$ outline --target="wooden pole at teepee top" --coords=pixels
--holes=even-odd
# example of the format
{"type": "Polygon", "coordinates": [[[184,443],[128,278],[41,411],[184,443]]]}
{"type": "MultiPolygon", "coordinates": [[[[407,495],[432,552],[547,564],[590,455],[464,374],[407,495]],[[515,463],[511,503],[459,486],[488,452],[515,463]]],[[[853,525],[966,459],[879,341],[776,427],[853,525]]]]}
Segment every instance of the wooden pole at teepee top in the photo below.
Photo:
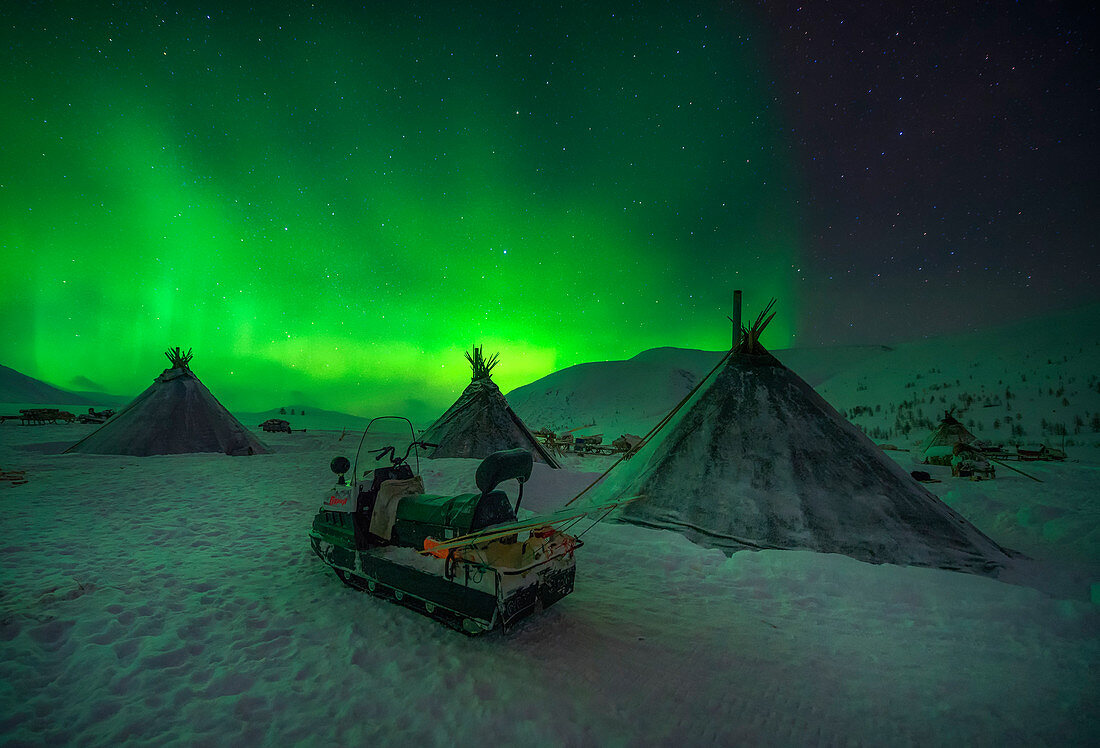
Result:
{"type": "Polygon", "coordinates": [[[187,352],[183,353],[178,345],[176,348],[167,350],[165,354],[171,363],[173,368],[188,368],[190,361],[193,357],[192,349],[189,348],[187,352]]]}
{"type": "Polygon", "coordinates": [[[490,377],[492,369],[496,366],[499,361],[499,353],[492,354],[489,358],[485,358],[482,352],[483,347],[474,345],[471,352],[465,352],[465,357],[470,364],[472,369],[472,381],[490,377]]]}
{"type": "Polygon", "coordinates": [[[732,334],[732,349],[736,349],[740,343],[742,323],[741,321],[742,313],[742,290],[739,289],[734,291],[734,296],[733,315],[731,318],[733,327],[732,334]]]}

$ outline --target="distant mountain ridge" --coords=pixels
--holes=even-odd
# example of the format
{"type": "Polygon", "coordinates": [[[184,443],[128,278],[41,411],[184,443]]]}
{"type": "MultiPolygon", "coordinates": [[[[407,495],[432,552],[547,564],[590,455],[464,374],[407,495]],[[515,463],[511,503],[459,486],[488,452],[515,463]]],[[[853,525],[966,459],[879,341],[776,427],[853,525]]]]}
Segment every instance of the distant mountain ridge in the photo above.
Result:
{"type": "Polygon", "coordinates": [[[58,388],[23,374],[9,367],[0,365],[0,402],[36,404],[98,405],[101,401],[76,393],[58,388]]]}
{"type": "MultiPolygon", "coordinates": [[[[76,391],[60,388],[21,373],[9,367],[0,365],[0,403],[35,405],[106,407],[119,408],[130,403],[136,396],[116,395],[94,391],[76,391]]],[[[260,412],[246,411],[233,411],[234,415],[250,426],[258,427],[259,423],[270,418],[284,418],[292,421],[293,428],[362,428],[370,419],[365,417],[327,410],[310,405],[292,405],[260,412]]],[[[95,383],[78,376],[73,381],[90,384],[95,383]]],[[[302,393],[293,393],[296,397],[302,393]]]]}
{"type": "Polygon", "coordinates": [[[361,430],[370,422],[370,418],[337,411],[326,410],[321,408],[295,405],[261,411],[246,411],[232,410],[234,416],[247,426],[258,429],[262,422],[274,418],[288,421],[293,430],[338,430],[342,429],[361,430]]]}
{"type": "MultiPolygon", "coordinates": [[[[980,438],[995,443],[1076,441],[1100,446],[1100,303],[996,328],[887,346],[877,345],[784,349],[771,352],[875,440],[911,444],[918,442],[949,408],[980,438]]],[[[604,433],[607,442],[623,433],[644,434],[711,370],[724,352],[662,347],[644,351],[627,360],[581,363],[552,373],[506,394],[510,405],[531,429],[577,430],[579,434],[604,433]]],[[[0,365],[0,402],[75,406],[120,407],[133,397],[64,390],[0,365]]],[[[370,418],[323,410],[299,398],[295,416],[272,411],[233,413],[253,428],[270,417],[287,418],[294,428],[361,428],[370,418]]]]}

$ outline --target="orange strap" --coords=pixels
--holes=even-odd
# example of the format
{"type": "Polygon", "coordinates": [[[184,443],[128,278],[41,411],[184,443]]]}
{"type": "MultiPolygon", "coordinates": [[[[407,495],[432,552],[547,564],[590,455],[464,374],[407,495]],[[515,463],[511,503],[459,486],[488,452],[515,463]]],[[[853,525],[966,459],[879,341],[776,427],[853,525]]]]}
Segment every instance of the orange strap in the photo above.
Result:
{"type": "Polygon", "coordinates": [[[424,551],[438,558],[447,559],[448,551],[447,549],[439,550],[434,550],[437,546],[441,545],[443,541],[439,541],[429,537],[425,537],[424,542],[424,551]]]}

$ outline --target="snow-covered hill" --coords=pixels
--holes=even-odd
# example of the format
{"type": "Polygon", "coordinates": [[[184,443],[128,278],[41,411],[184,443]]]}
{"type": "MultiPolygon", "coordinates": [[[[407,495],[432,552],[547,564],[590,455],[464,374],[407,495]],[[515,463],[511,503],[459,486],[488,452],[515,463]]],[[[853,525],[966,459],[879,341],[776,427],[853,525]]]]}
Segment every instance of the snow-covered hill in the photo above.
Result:
{"type": "MultiPolygon", "coordinates": [[[[587,363],[568,367],[508,393],[509,403],[530,428],[546,428],[562,431],[584,426],[577,434],[604,433],[609,441],[622,433],[645,434],[718,363],[724,352],[666,347],[641,352],[629,360],[587,363]]],[[[788,349],[775,352],[776,356],[813,386],[838,372],[859,362],[872,361],[891,349],[881,346],[845,346],[825,349],[788,349]]]]}
{"type": "Polygon", "coordinates": [[[939,421],[945,410],[954,409],[954,415],[981,439],[994,443],[1015,444],[1045,443],[1070,447],[1100,447],[1100,304],[1083,309],[984,331],[900,344],[884,356],[852,365],[823,382],[816,389],[830,402],[875,439],[910,446],[919,442],[939,421]]]}
{"type": "MultiPolygon", "coordinates": [[[[920,442],[949,407],[980,439],[1006,443],[1063,443],[1069,447],[1100,444],[1100,305],[996,329],[894,345],[774,350],[773,354],[876,440],[907,446],[920,442]]],[[[576,433],[604,433],[607,440],[624,433],[645,433],[719,361],[720,352],[662,348],[646,351],[629,360],[581,364],[557,372],[507,394],[512,407],[533,428],[548,427],[558,431],[593,424],[576,433]]]]}

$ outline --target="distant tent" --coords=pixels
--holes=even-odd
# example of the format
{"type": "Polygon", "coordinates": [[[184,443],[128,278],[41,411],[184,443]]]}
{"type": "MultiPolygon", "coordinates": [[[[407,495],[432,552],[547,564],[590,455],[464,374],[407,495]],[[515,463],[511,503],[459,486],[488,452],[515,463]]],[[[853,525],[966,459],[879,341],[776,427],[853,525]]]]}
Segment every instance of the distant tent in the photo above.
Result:
{"type": "Polygon", "coordinates": [[[621,520],[642,526],[676,530],[697,544],[730,552],[745,549],[800,549],[844,554],[863,561],[986,572],[1004,563],[1007,552],[921,486],[796,375],[760,346],[758,336],[771,317],[764,318],[770,305],[751,328],[742,328],[742,339],[720,365],[712,381],[699,389],[676,415],[635,456],[610,473],[599,492],[609,497],[644,495],[624,509],[621,520]]]}
{"type": "Polygon", "coordinates": [[[151,385],[112,419],[71,447],[66,452],[144,456],[166,454],[217,452],[232,455],[264,454],[271,451],[233,416],[224,407],[190,370],[191,351],[181,353],[179,347],[165,353],[173,365],[158,376],[151,385]]]}
{"type": "Polygon", "coordinates": [[[952,416],[951,411],[946,411],[940,424],[924,441],[921,445],[919,453],[923,463],[951,466],[955,445],[962,443],[968,445],[975,443],[977,439],[964,425],[952,416]]]}
{"type": "Polygon", "coordinates": [[[498,364],[498,355],[494,354],[487,359],[483,356],[481,347],[475,347],[465,355],[472,368],[472,380],[457,400],[422,436],[422,440],[440,446],[429,453],[428,457],[484,458],[497,451],[518,448],[529,450],[535,460],[557,469],[560,465],[547,449],[535,439],[531,432],[511,408],[495,383],[491,380],[491,370],[498,364]]]}

